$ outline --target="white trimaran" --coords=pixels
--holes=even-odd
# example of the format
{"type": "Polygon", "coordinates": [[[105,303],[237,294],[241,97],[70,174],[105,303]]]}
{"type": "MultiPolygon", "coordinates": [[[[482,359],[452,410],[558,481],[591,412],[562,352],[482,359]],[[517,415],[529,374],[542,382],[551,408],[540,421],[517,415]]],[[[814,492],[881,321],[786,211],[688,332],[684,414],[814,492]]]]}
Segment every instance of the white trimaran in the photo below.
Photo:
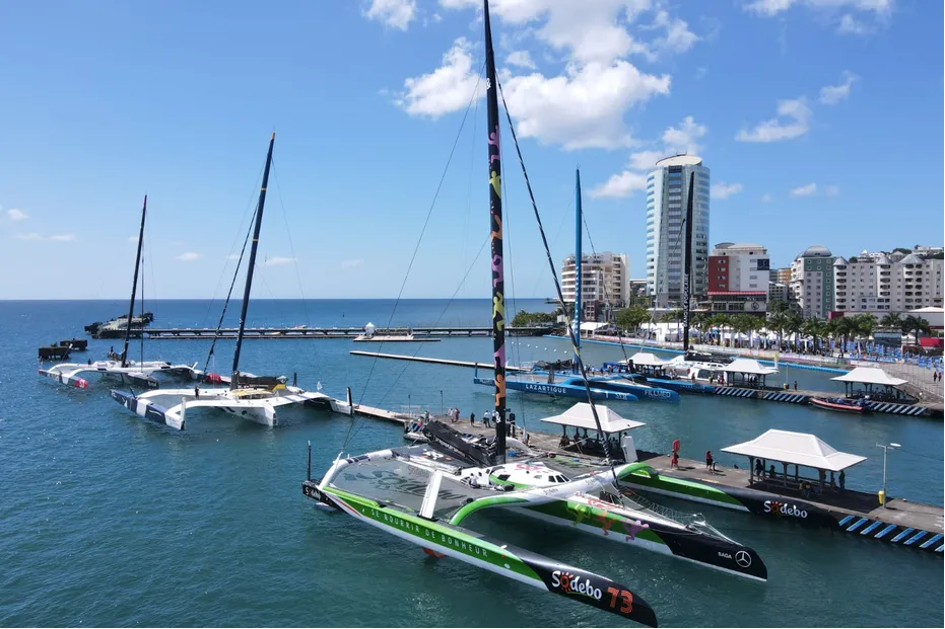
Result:
{"type": "Polygon", "coordinates": [[[135,302],[140,267],[147,208],[147,196],[145,196],[142,210],[133,283],[128,315],[125,319],[125,333],[123,350],[121,354],[110,352],[107,360],[83,363],[61,363],[47,369],[39,368],[38,374],[61,383],[83,389],[88,388],[88,380],[79,376],[85,373],[98,373],[106,376],[119,377],[122,381],[150,388],[157,388],[159,383],[152,374],[159,373],[184,379],[199,379],[203,373],[196,369],[197,363],[192,366],[181,364],[175,365],[165,361],[132,361],[128,356],[135,302]]]}
{"type": "Polygon", "coordinates": [[[324,407],[339,413],[351,414],[351,405],[319,392],[308,392],[296,386],[286,386],[286,378],[259,377],[239,372],[239,362],[245,327],[271,164],[275,133],[273,133],[269,145],[260,193],[255,215],[252,242],[247,270],[238,332],[233,360],[232,375],[228,380],[217,376],[215,380],[229,385],[227,387],[196,387],[192,389],[161,390],[138,393],[111,390],[112,397],[139,416],[179,430],[185,429],[187,411],[196,408],[215,408],[267,426],[274,426],[278,423],[276,408],[293,404],[308,404],[324,407]]]}

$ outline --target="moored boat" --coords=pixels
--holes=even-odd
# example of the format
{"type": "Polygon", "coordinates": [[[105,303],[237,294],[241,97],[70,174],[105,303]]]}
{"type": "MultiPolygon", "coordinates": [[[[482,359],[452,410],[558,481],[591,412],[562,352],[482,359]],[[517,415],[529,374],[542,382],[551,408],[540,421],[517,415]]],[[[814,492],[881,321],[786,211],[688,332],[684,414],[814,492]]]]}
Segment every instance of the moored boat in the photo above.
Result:
{"type": "Polygon", "coordinates": [[[808,402],[813,406],[827,410],[862,414],[868,412],[868,408],[864,399],[849,399],[840,397],[830,398],[823,398],[813,397],[808,402]]]}

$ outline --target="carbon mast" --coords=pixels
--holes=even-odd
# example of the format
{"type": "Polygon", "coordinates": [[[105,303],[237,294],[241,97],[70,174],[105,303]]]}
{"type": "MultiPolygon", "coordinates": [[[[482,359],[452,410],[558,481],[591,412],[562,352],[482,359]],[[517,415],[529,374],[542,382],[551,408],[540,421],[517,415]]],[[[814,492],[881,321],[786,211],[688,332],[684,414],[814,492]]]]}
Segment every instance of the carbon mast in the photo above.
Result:
{"type": "Polygon", "coordinates": [[[123,350],[121,354],[121,367],[126,367],[131,331],[132,327],[137,286],[142,252],[147,203],[147,195],[145,195],[142,209],[136,260],[133,279],[133,283],[128,314],[126,322],[126,330],[124,340],[123,350]]]}
{"type": "Polygon", "coordinates": [[[501,171],[500,134],[497,91],[498,87],[495,65],[488,0],[483,1],[486,75],[488,155],[491,237],[492,301],[492,330],[494,345],[494,370],[495,396],[496,464],[504,464],[506,459],[506,434],[505,430],[506,408],[506,365],[503,238],[502,229],[501,171]]]}
{"type": "Polygon", "coordinates": [[[583,238],[582,223],[583,219],[582,208],[582,199],[580,177],[580,171],[576,168],[575,209],[575,279],[574,288],[575,292],[574,313],[575,357],[573,372],[578,373],[578,355],[580,348],[580,333],[582,314],[582,242],[583,238]]]}
{"type": "Polygon", "coordinates": [[[687,208],[685,223],[685,248],[683,284],[683,346],[684,354],[689,351],[690,343],[690,316],[692,256],[693,210],[694,186],[694,173],[690,173],[687,208]]]}
{"type": "Polygon", "coordinates": [[[239,360],[243,338],[256,258],[270,170],[272,157],[275,133],[272,133],[268,150],[261,188],[256,213],[256,217],[249,260],[247,270],[239,323],[239,327],[234,354],[230,390],[238,389],[239,385],[239,360]]]}

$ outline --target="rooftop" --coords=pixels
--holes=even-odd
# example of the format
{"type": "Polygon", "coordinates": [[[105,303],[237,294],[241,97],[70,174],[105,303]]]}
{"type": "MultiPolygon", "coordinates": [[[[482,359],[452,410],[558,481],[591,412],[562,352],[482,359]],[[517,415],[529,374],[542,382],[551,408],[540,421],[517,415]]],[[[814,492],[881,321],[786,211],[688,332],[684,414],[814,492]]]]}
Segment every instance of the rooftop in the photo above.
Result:
{"type": "Polygon", "coordinates": [[[831,251],[823,245],[812,245],[805,250],[799,257],[831,257],[832,255],[831,251]]]}
{"type": "Polygon", "coordinates": [[[840,471],[865,461],[866,457],[839,452],[813,434],[771,429],[753,440],[723,448],[723,452],[761,458],[767,460],[832,471],[840,471]]]}
{"type": "MultiPolygon", "coordinates": [[[[590,404],[582,402],[576,404],[562,414],[541,419],[542,422],[550,423],[590,430],[597,430],[597,425],[594,419],[592,408],[590,404]]],[[[597,412],[601,427],[604,433],[617,433],[643,426],[645,423],[623,418],[609,407],[601,405],[596,405],[597,412]]]]}
{"type": "Polygon", "coordinates": [[[658,168],[662,168],[672,166],[686,166],[701,165],[703,160],[699,157],[692,155],[682,154],[684,155],[677,155],[665,158],[658,161],[655,166],[658,168]]]}

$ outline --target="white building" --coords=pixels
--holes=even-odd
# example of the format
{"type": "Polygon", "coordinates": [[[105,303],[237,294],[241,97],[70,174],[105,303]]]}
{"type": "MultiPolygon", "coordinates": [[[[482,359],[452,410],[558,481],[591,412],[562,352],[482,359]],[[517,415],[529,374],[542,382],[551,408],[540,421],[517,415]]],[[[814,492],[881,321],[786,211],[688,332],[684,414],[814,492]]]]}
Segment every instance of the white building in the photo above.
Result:
{"type": "Polygon", "coordinates": [[[647,214],[646,218],[647,236],[646,246],[647,258],[647,295],[653,297],[656,307],[681,306],[683,298],[683,273],[685,256],[692,256],[692,297],[705,297],[708,291],[708,247],[710,170],[704,166],[701,158],[689,155],[678,155],[660,160],[647,178],[646,194],[647,214]],[[692,250],[686,253],[683,223],[687,209],[690,174],[695,174],[692,250]]]}
{"type": "Polygon", "coordinates": [[[790,289],[797,300],[803,317],[825,319],[834,306],[834,258],[830,250],[820,244],[809,247],[791,263],[791,278],[790,289]]]}
{"type": "MultiPolygon", "coordinates": [[[[583,254],[581,267],[582,271],[582,301],[587,309],[596,304],[609,304],[615,307],[625,307],[630,299],[630,270],[627,255],[608,252],[592,254],[583,254]]],[[[573,304],[575,300],[575,255],[570,255],[564,259],[562,270],[562,289],[565,302],[573,304]]]]}
{"type": "Polygon", "coordinates": [[[915,253],[906,254],[898,250],[888,254],[884,252],[874,253],[865,252],[848,260],[841,257],[836,259],[833,264],[834,283],[836,292],[835,310],[853,313],[871,312],[881,314],[889,312],[901,313],[926,307],[942,307],[943,294],[943,259],[925,258],[915,253]]]}

